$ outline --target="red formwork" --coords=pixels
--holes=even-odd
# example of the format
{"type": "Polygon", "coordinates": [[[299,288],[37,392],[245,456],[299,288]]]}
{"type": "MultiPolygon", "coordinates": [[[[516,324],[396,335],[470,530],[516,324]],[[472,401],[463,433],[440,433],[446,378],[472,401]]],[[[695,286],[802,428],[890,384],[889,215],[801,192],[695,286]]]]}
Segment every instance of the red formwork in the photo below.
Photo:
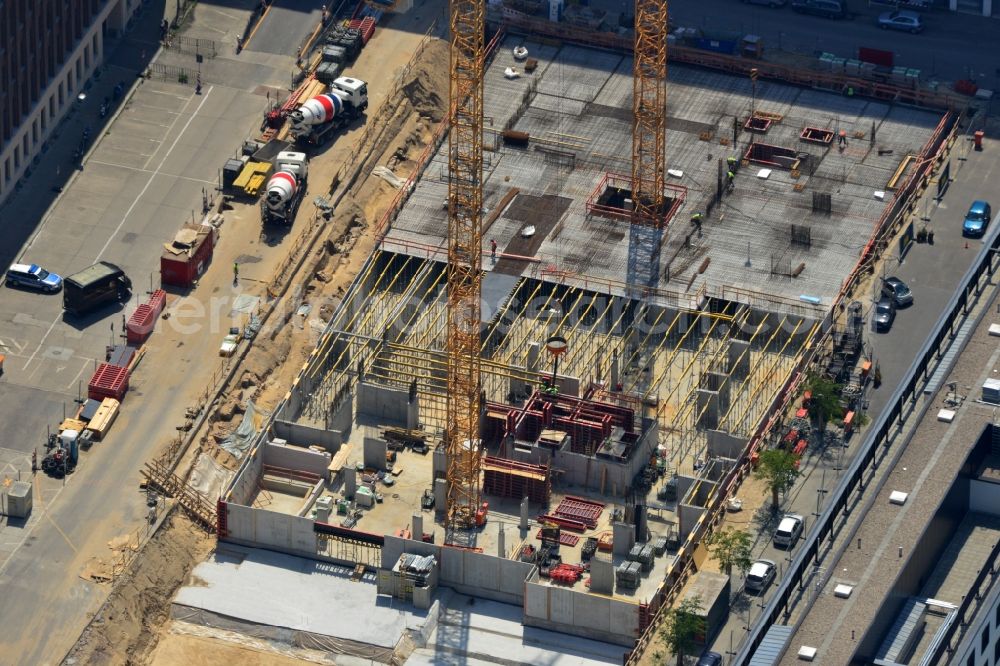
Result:
{"type": "Polygon", "coordinates": [[[154,329],[156,320],[165,308],[166,295],[164,290],[158,289],[152,293],[148,302],[137,307],[126,323],[126,333],[127,341],[132,344],[140,344],[146,340],[154,329]]]}
{"type": "MultiPolygon", "coordinates": [[[[560,531],[559,537],[559,541],[561,545],[572,547],[578,544],[580,537],[560,531]]],[[[541,541],[543,532],[539,530],[536,536],[541,541]]]]}
{"type": "Polygon", "coordinates": [[[127,342],[135,344],[140,344],[148,338],[152,331],[155,324],[156,316],[152,308],[147,304],[141,304],[137,308],[131,315],[126,323],[126,330],[127,342]]]}
{"type": "Polygon", "coordinates": [[[88,398],[95,400],[102,400],[106,398],[112,398],[121,402],[128,387],[129,374],[126,368],[105,363],[101,363],[88,383],[88,398]]]}
{"type": "Polygon", "coordinates": [[[562,528],[580,532],[584,532],[589,528],[585,522],[553,514],[538,515],[538,521],[541,523],[552,523],[557,525],[562,528]]]}
{"type": "Polygon", "coordinates": [[[566,497],[560,503],[555,511],[555,515],[561,518],[578,521],[586,525],[590,528],[595,528],[604,508],[603,504],[575,497],[566,497]]]}

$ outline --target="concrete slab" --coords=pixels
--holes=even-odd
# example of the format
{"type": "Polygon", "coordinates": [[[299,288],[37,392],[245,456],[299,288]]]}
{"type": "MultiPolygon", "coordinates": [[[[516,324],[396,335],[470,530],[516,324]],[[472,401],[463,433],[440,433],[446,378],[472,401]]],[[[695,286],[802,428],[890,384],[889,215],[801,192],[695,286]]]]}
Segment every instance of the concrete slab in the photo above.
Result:
{"type": "Polygon", "coordinates": [[[518,607],[456,594],[449,597],[439,616],[437,627],[429,638],[427,647],[416,651],[405,664],[414,666],[447,663],[459,656],[464,664],[491,663],[520,664],[546,664],[550,666],[595,666],[599,664],[621,664],[623,649],[619,646],[602,642],[573,637],[556,632],[523,626],[521,622],[522,611],[518,607]]]}
{"type": "Polygon", "coordinates": [[[388,648],[393,647],[406,629],[419,629],[425,623],[426,613],[377,596],[374,575],[369,573],[360,582],[352,582],[349,568],[257,549],[242,549],[227,544],[207,561],[198,565],[192,574],[196,584],[181,588],[174,600],[174,604],[208,611],[251,623],[308,632],[388,648]],[[330,611],[337,608],[352,609],[350,613],[330,611]]]}

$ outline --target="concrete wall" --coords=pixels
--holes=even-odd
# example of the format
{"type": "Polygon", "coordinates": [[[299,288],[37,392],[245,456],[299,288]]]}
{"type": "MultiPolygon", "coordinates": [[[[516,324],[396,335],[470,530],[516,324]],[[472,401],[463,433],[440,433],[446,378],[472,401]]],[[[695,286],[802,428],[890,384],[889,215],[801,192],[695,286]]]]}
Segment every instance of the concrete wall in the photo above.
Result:
{"type": "Polygon", "coordinates": [[[531,564],[506,559],[491,555],[404,539],[386,534],[383,550],[382,568],[391,569],[403,552],[425,555],[435,555],[440,565],[440,585],[452,588],[461,593],[511,604],[522,605],[524,597],[524,583],[533,568],[531,564]]]}
{"type": "Polygon", "coordinates": [[[386,387],[363,381],[358,384],[357,410],[358,414],[363,414],[384,423],[389,422],[401,425],[407,426],[409,409],[409,390],[386,387]]]}
{"type": "Polygon", "coordinates": [[[709,458],[719,457],[737,460],[741,457],[743,451],[748,443],[747,439],[732,435],[726,432],[715,430],[709,430],[707,433],[707,454],[709,458]]]}
{"type": "Polygon", "coordinates": [[[317,445],[322,446],[332,454],[337,452],[344,440],[342,431],[326,430],[302,424],[275,420],[272,429],[275,437],[276,437],[301,446],[317,445]]]}
{"type": "Polygon", "coordinates": [[[639,604],[593,594],[531,582],[526,582],[525,589],[523,623],[527,626],[533,626],[631,647],[639,631],[639,604]]]}
{"type": "Polygon", "coordinates": [[[289,444],[284,445],[267,442],[263,448],[263,460],[265,464],[292,470],[309,472],[320,476],[326,480],[328,474],[328,470],[332,457],[330,453],[320,453],[301,446],[296,446],[289,444]]]}
{"type": "Polygon", "coordinates": [[[257,490],[262,476],[263,454],[260,446],[253,446],[239,469],[231,481],[229,491],[225,496],[227,502],[245,505],[249,504],[257,490]]]}
{"type": "Polygon", "coordinates": [[[225,540],[253,547],[260,547],[296,555],[315,558],[317,551],[317,540],[313,527],[314,521],[306,518],[228,503],[227,508],[227,526],[229,534],[225,540]]]}
{"type": "Polygon", "coordinates": [[[975,479],[971,481],[969,503],[969,511],[983,513],[993,515],[1000,515],[1000,484],[975,479]]]}

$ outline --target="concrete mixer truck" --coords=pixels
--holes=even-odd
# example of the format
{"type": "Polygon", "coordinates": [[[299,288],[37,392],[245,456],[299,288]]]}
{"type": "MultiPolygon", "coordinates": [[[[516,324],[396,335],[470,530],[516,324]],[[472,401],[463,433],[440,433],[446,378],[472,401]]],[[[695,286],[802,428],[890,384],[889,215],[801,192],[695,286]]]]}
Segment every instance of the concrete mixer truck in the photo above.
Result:
{"type": "Polygon", "coordinates": [[[288,151],[278,152],[275,162],[275,171],[267,182],[265,194],[261,202],[262,222],[266,224],[291,225],[294,220],[299,204],[306,191],[308,168],[307,157],[304,153],[288,151]]]}
{"type": "Polygon", "coordinates": [[[334,137],[339,130],[345,127],[362,114],[368,106],[367,83],[358,79],[347,77],[338,77],[331,85],[329,91],[307,101],[289,115],[291,123],[291,135],[300,144],[321,146],[334,137]]]}

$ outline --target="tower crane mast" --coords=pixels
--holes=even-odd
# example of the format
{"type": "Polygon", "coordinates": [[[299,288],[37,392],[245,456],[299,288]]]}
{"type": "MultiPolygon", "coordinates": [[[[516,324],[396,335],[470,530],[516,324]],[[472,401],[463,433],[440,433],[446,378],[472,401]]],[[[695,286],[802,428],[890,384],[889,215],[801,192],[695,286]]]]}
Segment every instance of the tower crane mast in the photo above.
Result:
{"type": "Polygon", "coordinates": [[[484,58],[485,0],[450,0],[450,121],[448,167],[448,217],[447,398],[445,444],[447,457],[445,524],[449,535],[458,529],[475,525],[477,512],[481,507],[480,464],[481,365],[480,356],[482,253],[483,78],[484,58]]]}

